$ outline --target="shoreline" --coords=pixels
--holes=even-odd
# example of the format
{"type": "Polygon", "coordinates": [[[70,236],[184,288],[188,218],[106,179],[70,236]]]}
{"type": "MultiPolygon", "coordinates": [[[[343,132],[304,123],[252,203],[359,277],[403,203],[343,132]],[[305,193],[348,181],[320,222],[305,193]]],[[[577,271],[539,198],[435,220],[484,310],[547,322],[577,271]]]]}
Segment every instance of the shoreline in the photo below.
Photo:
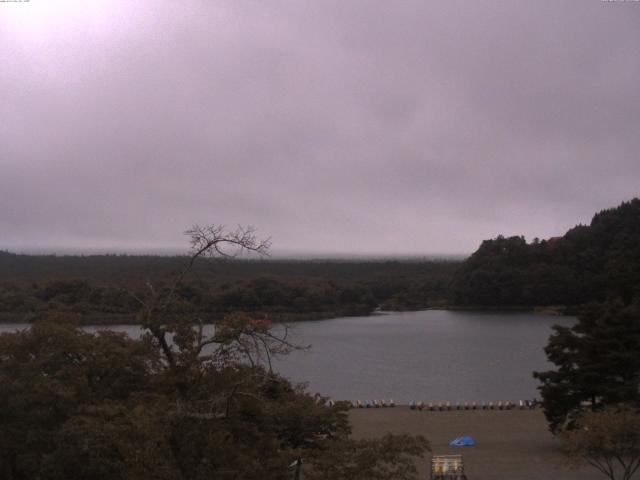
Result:
{"type": "MultiPolygon", "coordinates": [[[[565,306],[546,306],[524,307],[520,306],[508,307],[456,306],[439,306],[414,309],[390,310],[353,311],[323,312],[311,312],[304,314],[285,312],[273,313],[272,323],[299,323],[310,321],[330,320],[351,317],[365,317],[391,314],[427,311],[463,311],[482,313],[532,313],[536,315],[567,316],[574,316],[575,312],[565,306]]],[[[140,326],[139,322],[134,321],[136,313],[109,314],[93,313],[85,314],[74,312],[46,312],[55,314],[75,316],[82,318],[87,318],[88,321],[81,321],[80,326],[106,326],[115,325],[140,326]]],[[[0,324],[31,324],[39,314],[31,312],[0,312],[0,324]]],[[[217,320],[232,312],[217,312],[209,315],[209,319],[204,324],[215,324],[217,320]]],[[[259,312],[240,312],[250,314],[259,312]]]]}

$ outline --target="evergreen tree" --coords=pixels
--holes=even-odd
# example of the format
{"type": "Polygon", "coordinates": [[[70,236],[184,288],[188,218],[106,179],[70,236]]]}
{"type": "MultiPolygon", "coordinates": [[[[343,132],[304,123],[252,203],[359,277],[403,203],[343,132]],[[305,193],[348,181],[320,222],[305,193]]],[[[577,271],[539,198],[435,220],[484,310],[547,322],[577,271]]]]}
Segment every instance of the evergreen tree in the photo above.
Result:
{"type": "Polygon", "coordinates": [[[539,388],[542,395],[545,414],[552,431],[572,426],[584,403],[587,402],[592,410],[597,410],[605,406],[621,403],[640,403],[640,300],[625,306],[620,300],[598,304],[592,304],[585,308],[575,325],[571,327],[556,326],[545,351],[550,362],[556,365],[557,369],[544,372],[535,372],[534,376],[543,383],[539,388]]]}
{"type": "Polygon", "coordinates": [[[626,304],[640,294],[640,199],[636,198],[617,207],[597,213],[589,226],[579,225],[571,229],[562,237],[556,237],[527,244],[523,237],[498,237],[492,240],[485,240],[474,254],[465,261],[456,273],[451,285],[454,303],[461,305],[516,306],[559,305],[576,306],[593,301],[601,302],[612,297],[620,297],[626,304]]]}

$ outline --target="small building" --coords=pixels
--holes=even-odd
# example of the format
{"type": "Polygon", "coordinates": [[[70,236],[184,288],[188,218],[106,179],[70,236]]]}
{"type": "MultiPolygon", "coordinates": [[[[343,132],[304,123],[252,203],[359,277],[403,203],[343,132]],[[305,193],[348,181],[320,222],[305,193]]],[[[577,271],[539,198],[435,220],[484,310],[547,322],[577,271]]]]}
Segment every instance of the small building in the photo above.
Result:
{"type": "Polygon", "coordinates": [[[431,480],[466,480],[462,455],[433,455],[431,462],[431,480]]]}

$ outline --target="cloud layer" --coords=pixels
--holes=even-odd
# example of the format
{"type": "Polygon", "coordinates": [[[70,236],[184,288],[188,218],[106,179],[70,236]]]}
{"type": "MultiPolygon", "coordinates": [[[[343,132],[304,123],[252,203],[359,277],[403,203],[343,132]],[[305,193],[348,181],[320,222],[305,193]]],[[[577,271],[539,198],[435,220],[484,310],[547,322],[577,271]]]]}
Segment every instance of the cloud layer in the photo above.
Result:
{"type": "Polygon", "coordinates": [[[194,223],[252,224],[273,240],[275,250],[321,253],[400,254],[469,253],[483,240],[501,233],[543,237],[561,234],[576,223],[589,221],[593,212],[640,194],[640,4],[636,2],[567,1],[321,1],[206,1],[174,2],[109,0],[91,2],[34,0],[24,4],[0,4],[0,243],[0,248],[71,248],[134,249],[187,245],[180,233],[194,223]]]}

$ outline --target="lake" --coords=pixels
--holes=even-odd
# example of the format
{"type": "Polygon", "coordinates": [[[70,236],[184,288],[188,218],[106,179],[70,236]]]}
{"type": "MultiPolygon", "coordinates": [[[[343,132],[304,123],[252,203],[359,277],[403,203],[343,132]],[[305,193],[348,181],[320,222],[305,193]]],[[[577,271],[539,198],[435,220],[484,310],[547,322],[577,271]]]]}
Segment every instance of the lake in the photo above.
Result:
{"type": "MultiPolygon", "coordinates": [[[[532,378],[531,371],[549,368],[543,349],[547,342],[553,324],[571,325],[575,318],[518,313],[510,313],[429,310],[302,322],[293,325],[290,336],[295,343],[312,345],[308,350],[294,352],[276,362],[274,368],[292,380],[308,382],[309,390],[338,399],[367,400],[392,398],[398,403],[407,403],[412,400],[439,401],[513,401],[539,396],[536,389],[538,382],[532,378]]],[[[140,333],[139,326],[122,326],[109,327],[136,336],[140,333]]],[[[0,332],[23,328],[27,325],[0,324],[0,332]]],[[[87,327],[92,331],[99,327],[87,327]]]]}

